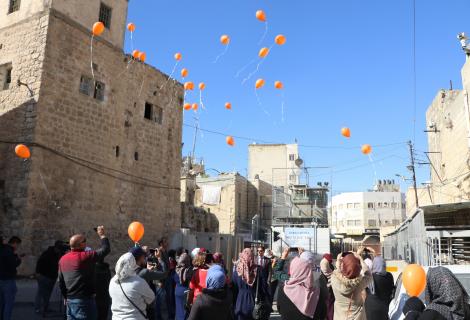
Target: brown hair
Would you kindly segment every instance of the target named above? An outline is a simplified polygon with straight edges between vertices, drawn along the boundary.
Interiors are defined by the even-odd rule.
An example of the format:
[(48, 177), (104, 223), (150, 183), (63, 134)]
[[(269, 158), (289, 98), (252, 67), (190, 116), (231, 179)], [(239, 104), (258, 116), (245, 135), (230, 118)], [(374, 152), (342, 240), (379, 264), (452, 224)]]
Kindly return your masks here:
[(206, 254), (201, 252), (200, 252), (194, 257), (193, 262), (193, 266), (199, 268), (203, 267), (205, 264), (206, 258)]

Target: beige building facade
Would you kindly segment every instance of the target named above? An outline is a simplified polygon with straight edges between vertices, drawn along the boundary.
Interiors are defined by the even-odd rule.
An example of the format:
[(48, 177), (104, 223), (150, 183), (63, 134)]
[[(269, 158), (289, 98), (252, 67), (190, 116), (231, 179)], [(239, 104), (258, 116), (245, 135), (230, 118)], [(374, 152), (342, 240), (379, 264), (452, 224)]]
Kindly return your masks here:
[(299, 167), (295, 162), (300, 158), (297, 144), (252, 144), (248, 146), (248, 179), (253, 180), (257, 178), (270, 184), (276, 187), (283, 187), (287, 191), (290, 185), (295, 185), (299, 184), (299, 175), (300, 177)]
[[(82, 232), (86, 234), (91, 246), (96, 245), (92, 227), (102, 224), (106, 226), (113, 246), (113, 259), (128, 248), (127, 226), (133, 220), (141, 221), (147, 227), (143, 242), (155, 243), (157, 238), (170, 233), (181, 226), (180, 182), (183, 86), (172, 81), (160, 89), (169, 77), (149, 65), (132, 60), (122, 52), (127, 14), (128, 0), (87, 0), (87, 5), (78, 0), (0, 1), (0, 202), (0, 232), (6, 237), (17, 235), (24, 239), (22, 251), (27, 254), (25, 265), (34, 265), (35, 258), (56, 239), (67, 239), (73, 233)], [(100, 19), (108, 19), (103, 36), (95, 37), (93, 47), (93, 73), (90, 64), (91, 25)], [(14, 150), (16, 143), (24, 143), (30, 146), (32, 157), (25, 161), (16, 157)]]

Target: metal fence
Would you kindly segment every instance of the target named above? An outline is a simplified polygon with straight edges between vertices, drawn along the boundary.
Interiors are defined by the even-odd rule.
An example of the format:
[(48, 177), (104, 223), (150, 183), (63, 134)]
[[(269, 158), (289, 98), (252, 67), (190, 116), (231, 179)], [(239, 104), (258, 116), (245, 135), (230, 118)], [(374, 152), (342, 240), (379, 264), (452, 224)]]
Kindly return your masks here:
[(430, 250), (431, 250), (429, 245), (424, 222), (424, 213), (420, 208), (412, 217), (408, 219), (394, 232), (384, 237), (383, 250), (383, 255), (386, 260), (404, 260), (410, 263), (417, 263), (423, 265), (432, 265)]

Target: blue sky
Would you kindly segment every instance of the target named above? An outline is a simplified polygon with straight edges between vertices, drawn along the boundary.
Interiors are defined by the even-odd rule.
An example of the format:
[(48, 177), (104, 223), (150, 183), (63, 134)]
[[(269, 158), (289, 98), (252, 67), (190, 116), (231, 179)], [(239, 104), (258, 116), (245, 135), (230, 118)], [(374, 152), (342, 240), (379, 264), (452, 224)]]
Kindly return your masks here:
[[(182, 52), (183, 58), (175, 75), (180, 81), (179, 72), (183, 66), (189, 70), (188, 80), (207, 83), (203, 98), (206, 109), (199, 113), (201, 128), (251, 138), (247, 140), (237, 139), (233, 149), (225, 145), (225, 137), (205, 132), (198, 135), (196, 155), (204, 158), (207, 167), (223, 171), (238, 171), (245, 175), (247, 166), (247, 144), (257, 141), (292, 143), (296, 138), (301, 145), (330, 147), (326, 148), (300, 147), (300, 153), (307, 166), (333, 166), (333, 192), (364, 190), (371, 187), (375, 177), (393, 179), (395, 174), (410, 175), (406, 168), (409, 157), (406, 141), (413, 138), (413, 9), (412, 0), (387, 1), (367, 0), (358, 1), (336, 0), (321, 1), (307, 0), (278, 1), (256, 0), (158, 1), (130, 1), (129, 20), (135, 23), (134, 46), (147, 53), (147, 62), (169, 74), (175, 65), (174, 52)], [(470, 30), (470, 0), (416, 0), (416, 71), (417, 85), (416, 150), (426, 151), (425, 111), (439, 90), (448, 87), (451, 79), (455, 88), (461, 88), (460, 70), (465, 60), (456, 37), (458, 32)], [(257, 57), (259, 48), (273, 45), (275, 35), (283, 33), (288, 39), (284, 46), (274, 46), (257, 74), (242, 86), (243, 76), (235, 77), (238, 70)], [(263, 43), (259, 44), (265, 25), (254, 17), (259, 8), (267, 13), (269, 32)], [(194, 128), (183, 127), (184, 156), (190, 153)], [(214, 58), (225, 49), (218, 40), (222, 34), (227, 34), (232, 38), (227, 53), (214, 64)], [(365, 143), (387, 146), (373, 148), (374, 168), (368, 157), (361, 154), (360, 146)], [(311, 182), (330, 180), (329, 170), (313, 170)], [(258, 91), (260, 106), (255, 95), (254, 82), (259, 78), (266, 79), (266, 85)], [(429, 167), (418, 168), (419, 183), (428, 180)], [(352, 131), (352, 139), (346, 140), (340, 134), (340, 128), (347, 125)], [(184, 123), (194, 126), (194, 112), (185, 112)], [(283, 81), (285, 87), (282, 93), (272, 87), (275, 80)], [(197, 90), (186, 97), (188, 102), (200, 102)], [(229, 100), (234, 108), (228, 112), (223, 106)], [(130, 52), (130, 40), (127, 36), (125, 49)], [(281, 102), (284, 101), (284, 123), (281, 114)], [(254, 63), (246, 71), (255, 69)]]

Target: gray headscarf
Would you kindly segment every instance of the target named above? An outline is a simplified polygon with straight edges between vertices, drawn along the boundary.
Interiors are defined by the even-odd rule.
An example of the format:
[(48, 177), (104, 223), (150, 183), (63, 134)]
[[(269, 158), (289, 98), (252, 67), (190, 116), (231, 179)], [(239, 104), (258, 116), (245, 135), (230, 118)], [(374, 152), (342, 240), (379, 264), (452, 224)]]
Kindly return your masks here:
[[(380, 256), (376, 256), (373, 260), (372, 264), (371, 273), (373, 274), (377, 274), (381, 276), (385, 276), (387, 274), (386, 267), (386, 263), (384, 259)], [(375, 289), (374, 280), (372, 280), (368, 286), (369, 289), (372, 294), (375, 294)]]
[(116, 274), (113, 278), (113, 281), (117, 282), (117, 283), (125, 279), (136, 275), (136, 271), (137, 267), (136, 261), (134, 257), (130, 252), (123, 254), (118, 260), (116, 264), (115, 269)]
[(180, 283), (180, 284), (184, 285), (189, 281), (191, 280), (193, 273), (193, 269), (191, 263), (190, 256), (186, 253), (182, 253), (177, 262), (176, 271), (179, 277)]
[(437, 267), (435, 268), (430, 268), (427, 273), (427, 279), (425, 295), (426, 304), (427, 304), (426, 310), (433, 310), (437, 312), (447, 319), (460, 320), (469, 319), (470, 316), (468, 304), (470, 303), (470, 299), (463, 286), (455, 276), (449, 269), (442, 267)]

